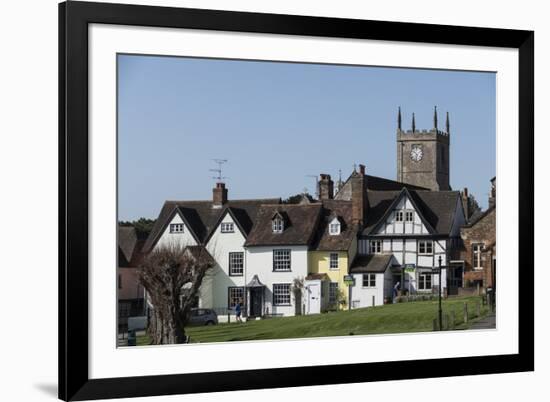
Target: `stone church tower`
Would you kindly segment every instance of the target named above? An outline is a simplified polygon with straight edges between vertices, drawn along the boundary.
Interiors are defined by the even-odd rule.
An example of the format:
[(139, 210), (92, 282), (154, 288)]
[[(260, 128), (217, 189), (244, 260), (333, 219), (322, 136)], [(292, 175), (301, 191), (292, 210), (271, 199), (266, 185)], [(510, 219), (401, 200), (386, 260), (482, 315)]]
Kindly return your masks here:
[(446, 131), (438, 130), (437, 109), (434, 109), (434, 127), (429, 130), (416, 130), (415, 115), (412, 115), (412, 130), (402, 130), (401, 111), (399, 107), (398, 114), (397, 143), (397, 181), (427, 188), (433, 191), (450, 190), (450, 172), (449, 167), (450, 151), (450, 132), (449, 113), (446, 114)]

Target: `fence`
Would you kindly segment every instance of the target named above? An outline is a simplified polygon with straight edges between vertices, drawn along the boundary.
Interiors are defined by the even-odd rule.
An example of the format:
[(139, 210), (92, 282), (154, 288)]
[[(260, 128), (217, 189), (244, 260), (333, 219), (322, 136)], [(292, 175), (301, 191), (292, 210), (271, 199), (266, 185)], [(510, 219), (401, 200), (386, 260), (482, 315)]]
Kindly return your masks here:
[(433, 331), (445, 330), (464, 329), (471, 320), (485, 316), (488, 313), (494, 311), (494, 306), (491, 302), (488, 297), (479, 297), (479, 299), (474, 302), (458, 304), (446, 307), (443, 311), (441, 327), (440, 329), (439, 317), (433, 318)]

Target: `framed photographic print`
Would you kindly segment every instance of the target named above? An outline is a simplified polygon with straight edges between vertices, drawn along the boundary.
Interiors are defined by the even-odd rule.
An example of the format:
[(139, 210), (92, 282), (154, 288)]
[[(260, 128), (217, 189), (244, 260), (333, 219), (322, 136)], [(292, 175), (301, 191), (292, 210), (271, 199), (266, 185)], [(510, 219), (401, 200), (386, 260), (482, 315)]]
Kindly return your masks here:
[(59, 397), (65, 401), (526, 371), (534, 370), (534, 317), (533, 198), (534, 32), (526, 31), (70, 1), (59, 5), (60, 238), (59, 289)]

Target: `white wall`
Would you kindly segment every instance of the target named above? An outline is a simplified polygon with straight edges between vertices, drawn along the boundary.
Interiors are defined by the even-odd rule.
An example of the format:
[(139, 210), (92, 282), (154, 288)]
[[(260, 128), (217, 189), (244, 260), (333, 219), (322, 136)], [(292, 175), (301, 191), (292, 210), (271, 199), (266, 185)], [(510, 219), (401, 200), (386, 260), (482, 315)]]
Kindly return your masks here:
[[(292, 284), (295, 278), (306, 278), (308, 271), (308, 267), (307, 246), (259, 246), (257, 247), (247, 247), (247, 263), (246, 282), (250, 281), (255, 274), (258, 275), (259, 280), (266, 286), (265, 301), (265, 307), (269, 308), (269, 312), (274, 314), (295, 315), (295, 304), (291, 294), (291, 306), (273, 306), (272, 299), (273, 284), (284, 283)], [(291, 249), (291, 272), (273, 272), (273, 249)]]
[[(442, 239), (433, 240), (433, 254), (429, 255), (420, 255), (418, 252), (418, 242), (421, 240), (432, 240), (428, 238), (424, 239), (421, 235), (417, 238), (382, 238), (383, 244), (383, 252), (393, 254), (398, 265), (413, 264), (417, 267), (430, 268), (438, 268), (438, 258), (441, 256), (443, 267), (447, 262), (446, 251), (450, 240)], [(411, 292), (417, 291), (417, 284), (418, 272), (405, 272), (405, 283), (400, 285)], [(359, 239), (361, 251), (365, 250), (369, 251), (368, 242), (372, 239)], [(444, 269), (442, 279), (442, 288), (446, 288), (446, 272)], [(438, 284), (438, 274), (433, 274), (432, 281), (433, 284)]]
[[(246, 283), (247, 254), (243, 246), (246, 239), (229, 213), (227, 212), (207, 243), (206, 247), (217, 263), (201, 288), (201, 293), (200, 302), (201, 306), (219, 308), (227, 307), (228, 303), (228, 287), (243, 287)], [(242, 276), (229, 276), (229, 252), (243, 252), (244, 268)], [(221, 233), (221, 223), (234, 223), (234, 233)]]
[[(378, 230), (375, 234), (428, 234), (429, 232), (423, 223), (419, 215), (414, 208), (412, 202), (405, 195), (394, 208), (387, 218), (383, 225)], [(405, 222), (405, 211), (413, 211), (413, 222)], [(396, 221), (396, 215), (397, 211), (403, 211), (403, 221)]]
[[(363, 275), (368, 275), (359, 273), (360, 274), (353, 274), (355, 281), (355, 285), (352, 289), (352, 308), (356, 308), (371, 307), (373, 302), (372, 298), (374, 297), (374, 306), (383, 305), (385, 291), (388, 285), (386, 282), (384, 273), (376, 273), (376, 287), (363, 287)], [(389, 284), (390, 290), (391, 288), (391, 284)]]
[[(190, 231), (190, 228), (186, 225), (182, 219), (179, 214), (175, 214), (175, 215), (167, 226), (158, 240), (155, 246), (155, 248), (172, 244), (177, 244), (185, 246), (193, 246), (198, 244)], [(170, 233), (170, 224), (184, 224), (184, 229), (183, 233)]]

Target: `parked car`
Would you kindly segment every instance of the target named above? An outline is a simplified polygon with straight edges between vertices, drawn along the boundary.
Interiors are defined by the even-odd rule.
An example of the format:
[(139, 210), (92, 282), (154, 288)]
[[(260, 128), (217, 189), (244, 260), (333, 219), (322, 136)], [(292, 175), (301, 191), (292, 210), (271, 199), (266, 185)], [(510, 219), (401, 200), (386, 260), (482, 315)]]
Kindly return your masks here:
[(217, 314), (212, 309), (198, 308), (193, 308), (190, 315), (189, 324), (194, 325), (214, 325), (218, 324)]

